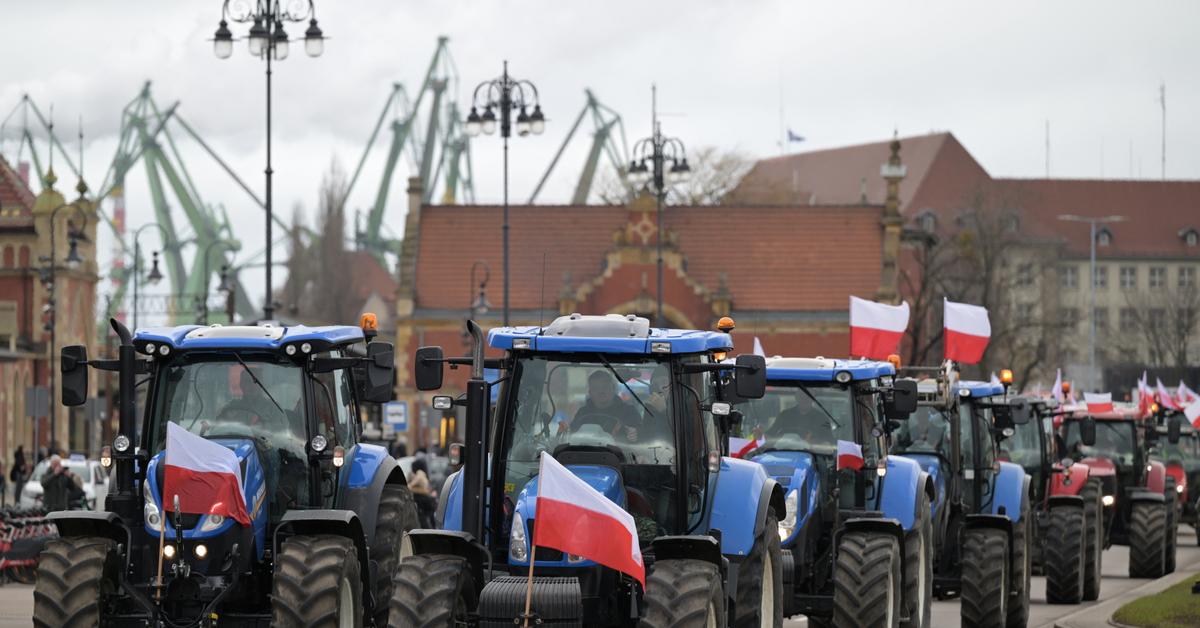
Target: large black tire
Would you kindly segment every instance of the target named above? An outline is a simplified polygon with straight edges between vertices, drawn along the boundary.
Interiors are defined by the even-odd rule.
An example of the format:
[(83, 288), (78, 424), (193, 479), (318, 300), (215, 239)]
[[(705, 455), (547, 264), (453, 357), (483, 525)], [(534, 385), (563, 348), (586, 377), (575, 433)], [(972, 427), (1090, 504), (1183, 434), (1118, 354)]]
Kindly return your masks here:
[(431, 554), (408, 557), (399, 564), (390, 601), (389, 628), (451, 628), (467, 624), (469, 614), (473, 611), (476, 605), (474, 586), (467, 561), (459, 556)]
[(377, 572), (375, 584), (375, 604), (374, 617), (376, 626), (385, 626), (388, 622), (389, 607), (393, 589), (393, 581), (399, 563), (400, 547), (403, 535), (417, 526), (416, 508), (412, 494), (405, 484), (386, 484), (383, 489), (378, 510), (374, 539), (370, 554), (377, 563)]
[(1159, 578), (1166, 574), (1166, 537), (1167, 509), (1163, 504), (1142, 501), (1133, 503), (1131, 509), (1129, 535), (1129, 575), (1133, 578)]
[(1046, 602), (1053, 604), (1078, 604), (1084, 597), (1086, 549), (1085, 544), (1085, 509), (1072, 505), (1061, 505), (1050, 509), (1049, 522), (1043, 548), (1043, 569), (1046, 576)]
[(843, 533), (840, 540), (834, 570), (834, 604), (832, 625), (841, 628), (893, 628), (899, 624), (903, 594), (903, 583), (901, 571), (900, 548), (896, 538), (890, 535), (855, 531)]
[(1086, 529), (1083, 586), (1083, 601), (1094, 601), (1099, 599), (1102, 579), (1102, 563), (1104, 547), (1104, 508), (1102, 502), (1102, 489), (1099, 479), (1089, 479), (1080, 493), (1084, 503), (1084, 524)]
[(48, 542), (39, 557), (34, 595), (33, 624), (40, 628), (91, 628), (101, 625), (103, 596), (115, 592), (117, 567), (111, 540), (96, 537), (57, 538)]
[(972, 528), (964, 531), (962, 535), (961, 576), (961, 625), (965, 628), (1003, 628), (1006, 624), (1010, 587), (1008, 536), (1004, 531), (992, 528)]
[(273, 580), (272, 607), (274, 626), (300, 626), (316, 628), (336, 628), (349, 618), (353, 626), (361, 628), (363, 621), (362, 579), (359, 559), (353, 542), (345, 537), (333, 535), (298, 535), (285, 539), (276, 560)]
[(644, 599), (647, 612), (638, 625), (642, 628), (725, 628), (726, 623), (724, 596), (720, 576), (715, 565), (704, 561), (684, 559), (669, 559), (656, 562), (647, 580)]
[(782, 608), (782, 561), (777, 520), (774, 513), (768, 513), (763, 526), (745, 560), (739, 565), (736, 595), (736, 617), (732, 625), (736, 628), (781, 628), (783, 619)]
[(1011, 593), (1008, 607), (1006, 624), (1008, 628), (1025, 628), (1028, 623), (1030, 607), (1031, 572), (1031, 553), (1029, 549), (1029, 541), (1031, 520), (1028, 493), (1022, 496), (1020, 520), (1013, 528), (1012, 540), (1013, 544), (1012, 553), (1013, 561), (1011, 567), (1010, 579)]
[(1167, 574), (1175, 572), (1176, 564), (1177, 531), (1179, 516), (1178, 496), (1176, 490), (1176, 481), (1174, 477), (1168, 475), (1165, 480), (1165, 489), (1164, 494), (1167, 513), (1167, 520), (1165, 530), (1166, 545), (1165, 550), (1165, 569)]
[(931, 611), (933, 582), (932, 531), (932, 520), (929, 496), (919, 487), (919, 500), (916, 519), (912, 529), (905, 536), (904, 591), (904, 598), (907, 620), (900, 624), (905, 628), (929, 628)]

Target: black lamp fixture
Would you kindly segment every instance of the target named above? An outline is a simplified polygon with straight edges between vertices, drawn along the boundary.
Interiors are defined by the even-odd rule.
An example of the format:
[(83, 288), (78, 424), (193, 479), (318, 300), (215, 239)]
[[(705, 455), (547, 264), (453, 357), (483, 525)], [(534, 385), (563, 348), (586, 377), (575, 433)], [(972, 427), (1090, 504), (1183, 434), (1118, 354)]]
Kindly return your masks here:
[(153, 251), (152, 256), (152, 265), (150, 270), (146, 277), (147, 284), (151, 285), (155, 285), (162, 280), (163, 276), (159, 268), (159, 251)]

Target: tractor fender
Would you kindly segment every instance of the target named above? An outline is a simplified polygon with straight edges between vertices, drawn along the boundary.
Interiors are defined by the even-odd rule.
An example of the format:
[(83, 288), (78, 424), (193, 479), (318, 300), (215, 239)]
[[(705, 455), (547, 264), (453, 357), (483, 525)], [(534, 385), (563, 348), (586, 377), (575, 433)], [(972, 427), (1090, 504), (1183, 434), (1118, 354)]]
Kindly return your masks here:
[(1005, 515), (993, 514), (967, 514), (959, 531), (959, 537), (956, 543), (961, 547), (963, 541), (962, 537), (966, 530), (978, 528), (991, 528), (1003, 531), (1007, 537), (1007, 541), (1010, 565), (1012, 564), (1015, 556), (1013, 544), (1013, 529), (1015, 521)]
[(1153, 492), (1162, 493), (1166, 490), (1166, 467), (1161, 461), (1152, 461), (1148, 464), (1146, 484), (1146, 489)]
[(1063, 507), (1066, 506), (1082, 508), (1084, 507), (1083, 497), (1078, 494), (1058, 494), (1047, 497), (1047, 504), (1049, 508)]
[(402, 562), (408, 556), (430, 554), (442, 554), (460, 557), (466, 560), (471, 570), (477, 593), (485, 581), (483, 577), (486, 565), (490, 571), (491, 563), (488, 550), (474, 539), (470, 533), (454, 530), (439, 530), (419, 529), (406, 533), (401, 543), (400, 558)]
[(122, 523), (119, 517), (112, 512), (79, 511), (70, 510), (50, 512), (45, 519), (56, 526), (59, 536), (64, 537), (101, 537), (113, 540), (115, 543), (130, 547), (130, 531)]
[(884, 534), (894, 536), (897, 540), (899, 550), (900, 574), (905, 573), (905, 530), (898, 520), (890, 518), (868, 517), (846, 519), (834, 533), (833, 543), (834, 551), (840, 546), (840, 537), (847, 532), (867, 532), (877, 534)]
[(384, 486), (388, 484), (407, 484), (402, 470), (393, 458), (380, 446), (365, 444), (358, 444), (347, 458), (347, 470), (342, 475), (342, 490), (338, 505), (342, 509), (353, 511), (358, 517), (368, 545), (373, 544), (379, 506)]
[(702, 560), (710, 563), (717, 567), (719, 573), (724, 574), (727, 570), (728, 562), (722, 554), (719, 540), (709, 535), (681, 535), (657, 537), (652, 543), (651, 547), (655, 561), (671, 559), (683, 559)]
[(437, 515), (437, 520), (442, 530), (462, 530), (462, 478), (461, 470), (453, 473), (448, 477), (439, 498), (439, 505)]
[(1131, 502), (1154, 502), (1161, 503), (1165, 502), (1165, 496), (1163, 492), (1155, 492), (1151, 490), (1143, 488), (1129, 490), (1128, 495)]
[[(769, 478), (761, 465), (748, 461), (723, 456), (721, 460), (721, 469), (716, 478), (716, 487), (711, 502), (709, 527), (722, 530), (721, 547), (722, 554), (734, 556), (745, 556), (749, 554), (757, 534), (761, 531), (768, 507), (773, 509), (777, 519), (786, 516), (783, 492), (775, 480)], [(748, 520), (752, 512), (754, 519)]]
[(1056, 463), (1053, 468), (1050, 489), (1050, 494), (1067, 496), (1080, 494), (1089, 477), (1090, 469), (1086, 464), (1076, 463), (1064, 471), (1061, 465)]
[(933, 484), (929, 474), (923, 471), (919, 463), (910, 458), (899, 456), (888, 456), (886, 460), (886, 474), (881, 480), (879, 505), (884, 517), (896, 520), (904, 530), (911, 530), (917, 518), (916, 510), (919, 506), (919, 491), (926, 491), (930, 496), (931, 505), (935, 496)]
[(1014, 523), (1019, 523), (1021, 516), (1021, 506), (1023, 497), (1029, 495), (1030, 477), (1020, 465), (1007, 462), (1000, 462), (1000, 470), (995, 477), (995, 485), (992, 503), (991, 514), (1005, 516)]
[[(346, 510), (289, 510), (283, 516), (275, 528), (273, 536), (274, 542), (273, 556), (278, 556), (281, 543), (286, 536), (320, 534), (342, 536), (349, 539), (354, 543), (360, 566), (362, 583), (371, 583), (368, 543), (364, 534), (362, 523), (354, 511)], [(371, 587), (364, 586), (362, 593), (365, 600), (370, 595)], [(371, 597), (372, 603), (368, 608), (374, 608), (374, 601)]]

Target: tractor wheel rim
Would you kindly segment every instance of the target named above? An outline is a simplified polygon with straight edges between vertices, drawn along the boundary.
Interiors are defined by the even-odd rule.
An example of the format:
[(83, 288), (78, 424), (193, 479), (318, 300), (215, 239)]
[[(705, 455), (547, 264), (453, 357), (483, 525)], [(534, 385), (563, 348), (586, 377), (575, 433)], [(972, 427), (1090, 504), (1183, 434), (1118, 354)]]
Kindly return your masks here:
[(761, 604), (760, 613), (760, 618), (765, 626), (768, 621), (773, 622), (773, 615), (775, 595), (773, 573), (773, 566), (770, 552), (764, 552)]
[(357, 612), (354, 606), (353, 595), (350, 582), (348, 578), (343, 578), (339, 588), (338, 623), (340, 628), (354, 628), (355, 624), (355, 613)]
[(706, 621), (705, 628), (723, 628), (717, 624), (717, 616), (715, 604), (711, 601), (710, 601), (707, 607)]

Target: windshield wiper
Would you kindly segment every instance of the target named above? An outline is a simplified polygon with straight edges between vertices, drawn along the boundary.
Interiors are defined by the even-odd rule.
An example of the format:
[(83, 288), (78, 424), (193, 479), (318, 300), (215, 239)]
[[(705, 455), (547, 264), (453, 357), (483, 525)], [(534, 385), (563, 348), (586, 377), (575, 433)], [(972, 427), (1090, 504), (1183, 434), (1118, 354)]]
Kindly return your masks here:
[(602, 354), (597, 353), (597, 356), (603, 365), (613, 374), (615, 379), (617, 379), (645, 411), (650, 414), (654, 414), (653, 413), (627, 383), (620, 376), (615, 369)]
[(234, 356), (243, 367), (254, 383), (263, 391), (276, 407), (282, 416), (287, 417), (286, 413), (270, 393), (240, 356), (235, 351)]
[(842, 426), (819, 400), (804, 386), (798, 387), (813, 401), (815, 405), (823, 411), (833, 424), (835, 428), (839, 428)]

